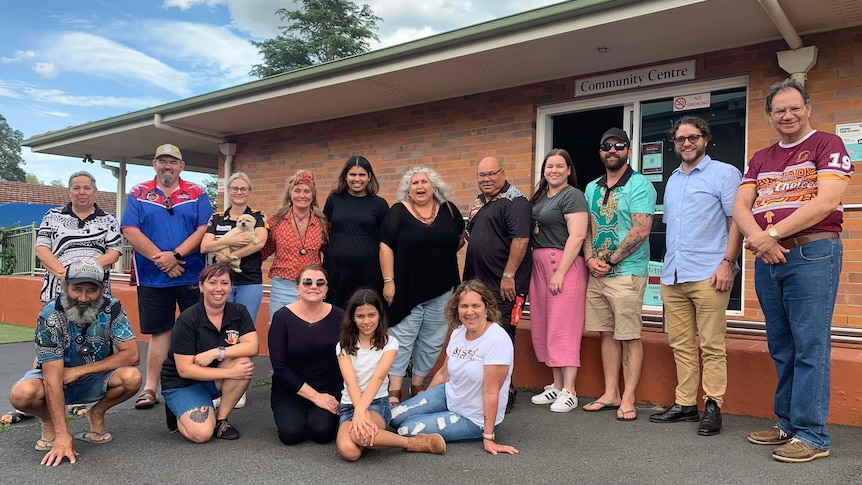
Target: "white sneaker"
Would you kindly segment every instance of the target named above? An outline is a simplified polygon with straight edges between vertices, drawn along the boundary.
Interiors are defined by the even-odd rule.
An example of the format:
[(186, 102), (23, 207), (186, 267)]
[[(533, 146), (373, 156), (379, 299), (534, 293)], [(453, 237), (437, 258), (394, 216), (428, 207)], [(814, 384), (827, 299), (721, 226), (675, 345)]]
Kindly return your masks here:
[(554, 402), (550, 407), (551, 412), (560, 412), (558, 413), (568, 412), (574, 409), (578, 406), (578, 400), (576, 396), (566, 389), (563, 388)]
[[(233, 409), (239, 409), (244, 407), (247, 403), (247, 395), (248, 394), (244, 393), (239, 400)], [(220, 405), (221, 401), (220, 397), (213, 399), (213, 407), (217, 409)]]
[(542, 393), (535, 395), (531, 397), (531, 402), (534, 404), (544, 405), (547, 404), (551, 404), (555, 402), (560, 392), (552, 384), (545, 387)]

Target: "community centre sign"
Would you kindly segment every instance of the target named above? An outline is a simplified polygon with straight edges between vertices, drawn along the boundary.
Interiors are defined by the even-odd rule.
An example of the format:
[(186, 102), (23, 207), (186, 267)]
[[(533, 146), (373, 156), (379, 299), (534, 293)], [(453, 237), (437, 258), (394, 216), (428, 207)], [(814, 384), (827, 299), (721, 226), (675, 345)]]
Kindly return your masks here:
[(575, 97), (644, 87), (695, 79), (695, 60), (643, 68), (581, 79), (575, 79)]

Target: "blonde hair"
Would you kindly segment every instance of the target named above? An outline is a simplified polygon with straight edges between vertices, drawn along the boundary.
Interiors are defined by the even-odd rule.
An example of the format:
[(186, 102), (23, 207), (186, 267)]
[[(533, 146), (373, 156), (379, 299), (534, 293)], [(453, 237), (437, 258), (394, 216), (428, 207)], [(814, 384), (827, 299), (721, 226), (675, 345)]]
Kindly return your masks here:
[(243, 172), (237, 172), (230, 176), (227, 182), (228, 187), (234, 180), (241, 179), (247, 183), (250, 190), (253, 190), (253, 185), (250, 178)]
[(312, 201), (311, 206), (312, 212), (319, 222), (324, 246), (328, 243), (327, 219), (323, 212), (319, 209), (317, 198), (317, 191), (314, 176), (311, 172), (304, 170), (299, 170), (294, 175), (287, 179), (287, 187), (281, 203), (276, 209), (270, 223), (270, 227), (273, 229), (282, 222), (284, 218), (290, 211), (293, 205), (291, 198), (291, 192), (295, 186), (304, 184), (309, 186), (312, 192)]

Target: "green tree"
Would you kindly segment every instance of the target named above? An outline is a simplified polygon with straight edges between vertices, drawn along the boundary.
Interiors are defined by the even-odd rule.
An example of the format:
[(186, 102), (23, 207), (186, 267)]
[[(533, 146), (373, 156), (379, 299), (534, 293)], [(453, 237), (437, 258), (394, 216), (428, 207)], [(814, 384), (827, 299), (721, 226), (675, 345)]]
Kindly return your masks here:
[(25, 171), (19, 166), (26, 164), (21, 157), (21, 143), (23, 139), (23, 135), (21, 131), (15, 130), (10, 127), (5, 117), (0, 114), (0, 179), (11, 181), (25, 182)]
[(359, 6), (349, 0), (301, 0), (303, 8), (299, 10), (278, 9), (275, 13), (286, 25), (279, 27), (281, 34), (272, 39), (259, 42), (251, 41), (263, 57), (265, 62), (253, 66), (250, 74), (262, 78), (308, 66), (331, 61), (367, 52), (370, 48), (370, 40), (380, 40), (376, 34), (378, 21), (383, 20), (376, 16), (367, 4)]
[(27, 172), (25, 175), (25, 183), (41, 185), (42, 183), (36, 175), (32, 173)]
[(202, 185), (206, 193), (214, 211), (218, 211), (218, 175), (210, 175), (203, 181)]

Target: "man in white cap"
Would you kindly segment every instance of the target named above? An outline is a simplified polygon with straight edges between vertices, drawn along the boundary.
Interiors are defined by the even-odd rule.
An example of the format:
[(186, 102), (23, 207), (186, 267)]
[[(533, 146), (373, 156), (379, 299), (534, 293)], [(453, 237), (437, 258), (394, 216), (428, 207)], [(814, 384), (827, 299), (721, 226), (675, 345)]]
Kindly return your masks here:
[(157, 176), (153, 179), (134, 186), (129, 193), (121, 222), (121, 231), (134, 249), (138, 304), (141, 333), (150, 335), (147, 357), (146, 378), (144, 389), (134, 405), (138, 409), (149, 409), (159, 402), (157, 391), (163, 363), (167, 356), (177, 309), (181, 312), (199, 301), (198, 278), (206, 263), (205, 256), (198, 250), (212, 212), (212, 207), (202, 186), (181, 180), (180, 175), (185, 166), (180, 149), (174, 145), (164, 144), (157, 148), (152, 164)]
[(67, 270), (61, 294), (45, 304), (39, 315), (35, 333), (37, 356), (37, 367), (29, 371), (13, 386), (9, 400), (15, 408), (43, 419), (42, 436), (36, 443), (36, 450), (48, 452), (40, 462), (47, 466), (57, 466), (66, 458), (72, 463), (76, 462), (77, 453), (73, 446), (73, 438), (67, 424), (64, 404), (96, 402), (86, 415), (91, 430), (74, 435), (75, 439), (95, 444), (106, 444), (114, 438), (105, 430), (105, 411), (133, 396), (140, 388), (142, 377), (138, 369), (139, 353), (135, 336), (118, 299), (103, 295), (104, 271), (103, 266), (90, 257), (72, 262)]

